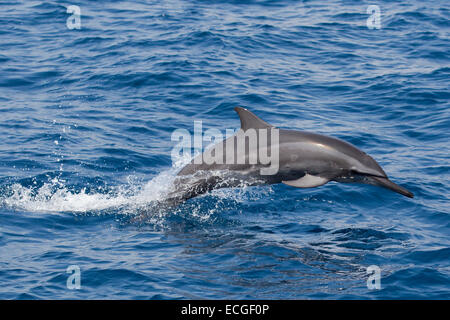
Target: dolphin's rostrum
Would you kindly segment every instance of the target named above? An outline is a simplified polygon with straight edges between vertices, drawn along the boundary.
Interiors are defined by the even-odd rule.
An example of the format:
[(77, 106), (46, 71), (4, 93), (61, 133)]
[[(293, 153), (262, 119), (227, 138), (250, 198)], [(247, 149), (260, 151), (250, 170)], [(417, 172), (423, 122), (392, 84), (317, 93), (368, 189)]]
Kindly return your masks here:
[[(262, 120), (245, 108), (236, 107), (235, 111), (240, 115), (241, 129), (234, 135), (208, 149), (208, 154), (219, 154), (223, 161), (203, 161), (206, 151), (195, 158), (178, 173), (175, 182), (175, 191), (171, 192), (170, 199), (175, 203), (179, 203), (214, 189), (254, 185), (283, 183), (290, 186), (301, 188), (309, 188), (321, 186), (330, 181), (370, 184), (386, 188), (413, 199), (413, 193), (389, 180), (386, 174), (377, 162), (371, 157), (351, 144), (336, 138), (308, 132), (279, 129)], [(257, 132), (253, 135), (260, 138), (266, 134), (265, 145), (250, 143), (251, 131)], [(258, 157), (265, 152), (271, 155), (272, 163), (264, 162)], [(276, 170), (269, 173), (264, 173), (260, 170), (274, 165), (276, 160)], [(238, 145), (246, 147), (239, 149)]]

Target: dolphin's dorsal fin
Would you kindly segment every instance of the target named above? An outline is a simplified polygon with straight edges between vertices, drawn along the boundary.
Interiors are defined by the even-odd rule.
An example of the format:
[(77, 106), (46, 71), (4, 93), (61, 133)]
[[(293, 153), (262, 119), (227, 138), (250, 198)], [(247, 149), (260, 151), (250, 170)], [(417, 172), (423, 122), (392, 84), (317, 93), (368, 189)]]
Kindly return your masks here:
[(274, 127), (272, 125), (264, 121), (248, 110), (244, 108), (240, 107), (235, 107), (234, 109), (238, 114), (240, 118), (241, 125), (241, 129), (245, 131), (251, 128), (256, 129), (262, 129)]

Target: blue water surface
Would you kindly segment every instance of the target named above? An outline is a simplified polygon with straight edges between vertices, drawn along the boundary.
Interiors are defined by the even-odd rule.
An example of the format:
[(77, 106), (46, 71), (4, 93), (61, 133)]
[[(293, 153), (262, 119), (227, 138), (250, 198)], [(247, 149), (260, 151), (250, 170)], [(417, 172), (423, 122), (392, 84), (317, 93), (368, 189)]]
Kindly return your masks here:
[[(449, 62), (450, 6), (448, 1), (265, 1), (261, 0), (233, 1), (170, 0), (166, 1), (0, 1), (0, 236), (0, 299), (209, 299), (450, 299), (450, 161)], [(312, 189), (298, 189), (282, 185), (224, 189), (190, 200), (178, 208), (165, 210), (154, 203), (161, 199), (181, 164), (172, 162), (172, 132), (178, 128), (193, 131), (194, 121), (202, 121), (204, 129), (239, 128), (235, 106), (247, 107), (268, 122), (283, 128), (317, 132), (344, 139), (373, 156), (393, 180), (416, 194), (414, 200), (374, 186), (331, 184)], [(376, 265), (381, 269), (381, 289), (368, 289), (367, 266)], [(369, 28), (367, 8), (374, 3), (380, 7), (380, 28)], [(72, 21), (66, 7), (76, 4), (81, 10), (80, 29), (70, 29)], [(81, 269), (80, 289), (72, 289), (67, 268), (75, 265)]]

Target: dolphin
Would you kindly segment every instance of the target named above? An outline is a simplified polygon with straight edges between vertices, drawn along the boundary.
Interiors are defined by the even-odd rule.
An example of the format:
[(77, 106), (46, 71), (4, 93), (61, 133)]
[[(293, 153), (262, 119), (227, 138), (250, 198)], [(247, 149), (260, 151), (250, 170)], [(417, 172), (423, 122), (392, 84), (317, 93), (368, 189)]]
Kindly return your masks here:
[[(342, 183), (357, 183), (373, 185), (385, 188), (410, 198), (414, 198), (413, 193), (391, 181), (381, 167), (373, 158), (350, 143), (336, 138), (309, 132), (279, 129), (264, 121), (248, 110), (237, 106), (235, 110), (240, 117), (241, 129), (232, 136), (218, 143), (193, 159), (179, 171), (174, 181), (174, 191), (170, 193), (169, 199), (178, 204), (184, 201), (215, 189), (282, 183), (289, 186), (300, 188), (310, 188), (322, 186), (330, 181), (334, 181)], [(250, 163), (249, 159), (256, 159), (262, 148), (266, 148), (266, 153), (278, 152), (277, 167), (276, 172), (262, 173), (263, 169), (268, 169), (270, 165), (259, 160)], [(269, 137), (274, 137), (275, 128), (278, 139), (267, 139), (267, 146), (255, 145), (250, 145), (247, 133), (252, 130), (256, 132), (265, 130)], [(210, 162), (202, 161), (206, 154), (210, 155), (218, 153), (223, 161)], [(245, 146), (244, 152), (238, 149), (239, 143)]]

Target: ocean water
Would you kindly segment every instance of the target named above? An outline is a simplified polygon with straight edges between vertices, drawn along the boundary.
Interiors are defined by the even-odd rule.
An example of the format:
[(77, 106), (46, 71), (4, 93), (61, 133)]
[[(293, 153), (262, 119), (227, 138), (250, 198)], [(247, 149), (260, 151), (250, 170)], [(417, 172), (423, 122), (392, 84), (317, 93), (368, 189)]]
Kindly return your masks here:
[[(249, 1), (93, 1), (79, 0), (74, 3), (63, 1), (0, 1), (0, 265), (0, 299), (398, 299), (450, 299), (450, 171), (449, 34), (450, 5), (448, 1)], [(177, 208), (167, 209), (157, 206), (186, 158), (173, 162), (171, 133), (178, 128), (193, 131), (194, 121), (202, 121), (204, 129), (239, 128), (235, 106), (247, 107), (266, 121), (283, 128), (311, 131), (342, 138), (372, 155), (394, 181), (415, 193), (414, 200), (374, 186), (331, 184), (312, 189), (298, 189), (282, 185), (222, 189), (188, 201)], [(380, 268), (380, 289), (369, 289), (367, 267), (374, 265)], [(379, 28), (369, 28), (367, 8), (374, 3), (380, 7)], [(80, 28), (70, 29), (76, 21), (66, 9), (72, 4), (80, 7)], [(80, 270), (74, 274), (66, 272), (71, 265)], [(77, 274), (80, 280), (78, 290), (72, 281)]]

